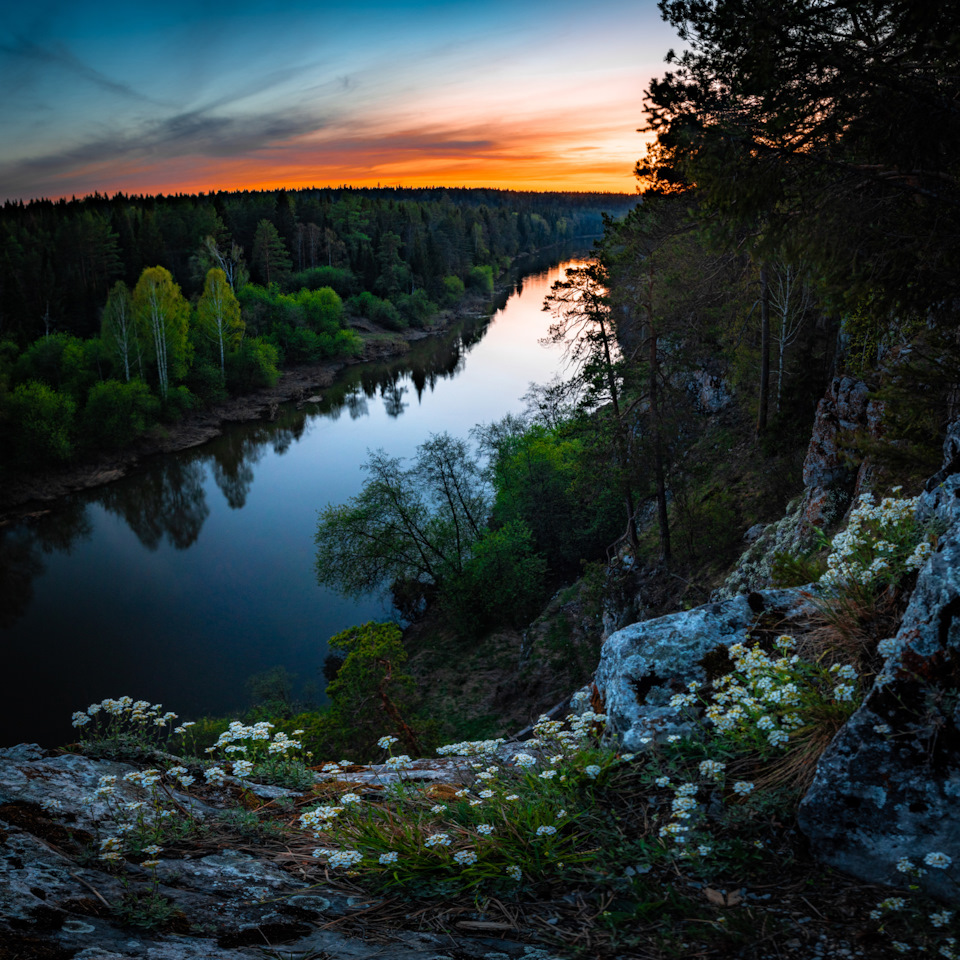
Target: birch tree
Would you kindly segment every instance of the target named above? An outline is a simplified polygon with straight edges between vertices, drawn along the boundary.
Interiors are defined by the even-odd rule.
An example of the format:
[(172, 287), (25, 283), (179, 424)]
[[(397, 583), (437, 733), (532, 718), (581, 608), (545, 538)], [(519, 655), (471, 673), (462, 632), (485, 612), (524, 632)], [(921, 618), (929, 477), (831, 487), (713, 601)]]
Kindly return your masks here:
[(149, 345), (154, 359), (159, 392), (163, 400), (167, 397), (171, 380), (178, 380), (186, 373), (188, 357), (187, 333), (190, 309), (168, 269), (158, 266), (143, 270), (133, 293), (133, 309), (136, 322), (141, 335)]
[(780, 413), (786, 349), (794, 343), (801, 332), (814, 301), (812, 290), (806, 281), (803, 263), (796, 266), (778, 259), (774, 265), (774, 276), (768, 287), (770, 305), (775, 317), (775, 323), (771, 330), (772, 337), (778, 348), (778, 372), (776, 402), (776, 411)]
[(123, 369), (125, 381), (130, 382), (132, 374), (131, 370), (135, 366), (138, 375), (142, 376), (142, 357), (134, 317), (133, 302), (130, 290), (123, 281), (117, 281), (110, 290), (101, 320), (101, 338), (106, 346), (114, 353)]
[(225, 352), (228, 347), (236, 348), (242, 339), (245, 327), (240, 314), (240, 306), (231, 288), (224, 271), (218, 268), (213, 268), (208, 271), (203, 292), (197, 304), (197, 317), (199, 329), (210, 339), (218, 345), (220, 359), (221, 375), (225, 380)]

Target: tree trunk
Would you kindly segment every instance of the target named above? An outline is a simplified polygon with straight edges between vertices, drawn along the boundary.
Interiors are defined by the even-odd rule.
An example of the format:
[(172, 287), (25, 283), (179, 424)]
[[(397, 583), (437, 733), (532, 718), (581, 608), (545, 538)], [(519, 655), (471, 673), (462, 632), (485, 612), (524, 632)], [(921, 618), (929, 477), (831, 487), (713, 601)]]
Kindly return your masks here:
[(602, 319), (600, 325), (608, 383), (615, 420), (616, 440), (622, 480), (624, 503), (627, 514), (627, 535), (635, 557), (640, 553), (635, 518), (636, 511), (628, 469), (629, 460), (620, 409), (619, 400), (606, 325)]
[(651, 319), (651, 328), (649, 334), (649, 399), (653, 430), (653, 455), (658, 515), (658, 523), (660, 542), (660, 560), (667, 563), (671, 560), (671, 549), (665, 478), (659, 405), (658, 364), (658, 339), (654, 333)]
[(770, 300), (767, 267), (765, 263), (760, 267), (761, 299), (761, 328), (760, 387), (756, 433), (758, 437), (766, 430), (768, 421), (770, 366)]

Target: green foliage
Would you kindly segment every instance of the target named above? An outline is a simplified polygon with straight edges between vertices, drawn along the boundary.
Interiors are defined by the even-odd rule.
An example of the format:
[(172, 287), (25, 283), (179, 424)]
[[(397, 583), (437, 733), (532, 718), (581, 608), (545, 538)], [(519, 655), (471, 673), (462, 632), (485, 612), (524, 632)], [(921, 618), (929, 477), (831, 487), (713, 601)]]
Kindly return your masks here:
[(321, 511), (315, 541), (317, 546), (316, 569), (319, 582), (354, 597), (401, 580), (425, 590), (462, 573), (474, 543), (479, 539), (487, 510), (488, 494), (480, 479), (478, 466), (463, 442), (443, 433), (420, 445), (413, 466), (404, 470), (401, 461), (378, 451), (370, 455), (364, 468), (369, 475), (359, 495), (343, 505), (329, 505)]
[(148, 891), (129, 891), (124, 893), (112, 907), (113, 916), (124, 925), (147, 930), (153, 930), (166, 926), (179, 912), (174, 903), (154, 890)]
[(333, 357), (357, 355), (363, 343), (354, 331), (343, 328), (343, 304), (336, 292), (328, 287), (312, 290), (303, 289), (294, 294), (284, 294), (275, 286), (268, 288), (248, 284), (239, 292), (242, 311), (249, 328), (262, 333), (265, 339), (277, 347), (287, 362), (312, 362)]
[(142, 372), (142, 347), (138, 340), (133, 308), (132, 294), (125, 283), (118, 281), (110, 290), (101, 318), (101, 339), (108, 353), (113, 356), (126, 382)]
[(326, 286), (332, 289), (342, 298), (349, 298), (358, 292), (358, 280), (351, 270), (346, 268), (327, 266), (317, 266), (294, 274), (289, 281), (294, 289), (316, 290)]
[(522, 522), (529, 529), (537, 552), (546, 556), (552, 571), (565, 575), (579, 572), (581, 561), (597, 557), (616, 537), (622, 521), (618, 499), (605, 476), (597, 471), (596, 456), (589, 444), (579, 437), (571, 424), (550, 428), (535, 424), (520, 434), (507, 436), (500, 442), (494, 458), (495, 517), (502, 523)]
[(268, 220), (264, 219), (258, 223), (254, 237), (251, 261), (256, 273), (266, 286), (283, 281), (289, 275), (292, 266), (287, 249), (274, 224)]
[(444, 300), (447, 305), (453, 305), (461, 300), (465, 292), (465, 286), (462, 280), (456, 276), (447, 276), (442, 279), (441, 284)]
[(199, 405), (204, 405), (224, 399), (228, 393), (225, 383), (225, 378), (217, 362), (207, 357), (199, 357), (195, 355), (195, 359), (186, 377), (183, 385), (196, 399)]
[(331, 638), (329, 642), (330, 649), (345, 654), (345, 659), (335, 679), (329, 683), (326, 691), (332, 705), (325, 717), (325, 724), (339, 739), (338, 746), (368, 754), (378, 737), (396, 728), (398, 719), (408, 715), (415, 692), (415, 683), (412, 676), (399, 670), (408, 657), (402, 643), (402, 632), (396, 624), (370, 622), (352, 627)]
[(24, 462), (33, 465), (45, 465), (69, 460), (74, 452), (74, 423), (76, 404), (70, 397), (37, 380), (31, 380), (17, 386), (9, 396), (6, 403), (6, 415), (10, 422), (16, 426), (15, 443), (18, 455)]
[(259, 337), (246, 337), (237, 351), (226, 358), (227, 385), (232, 393), (243, 393), (264, 387), (274, 386), (280, 376), (278, 368), (279, 354), (276, 346)]
[(866, 294), (843, 316), (841, 334), (845, 341), (845, 366), (856, 377), (870, 377), (876, 369), (880, 367), (884, 358), (892, 349), (910, 343), (922, 330), (925, 323), (917, 316), (884, 315), (880, 306), (872, 295)]
[(222, 269), (212, 268), (207, 274), (202, 295), (197, 303), (197, 325), (201, 333), (216, 345), (221, 375), (225, 377), (225, 354), (236, 348), (243, 339), (245, 327), (241, 317), (240, 305)]
[(391, 330), (402, 330), (409, 324), (407, 320), (389, 299), (382, 299), (366, 290), (357, 296), (350, 298), (347, 304), (347, 308), (350, 312), (367, 318), (374, 322)]
[[(941, 107), (957, 90), (952, 41), (960, 25), (956, 9), (937, 7), (921, 11), (905, 0), (836, 5), (697, 3), (667, 0), (660, 5), (664, 18), (682, 34), (685, 50), (667, 55), (671, 70), (650, 84), (645, 100), (656, 139), (636, 173), (663, 191), (693, 186), (713, 216), (715, 232), (734, 244), (745, 240), (765, 255), (787, 242), (817, 269), (838, 301), (855, 302), (869, 291), (886, 303), (940, 311), (956, 297), (958, 270), (955, 240), (959, 227), (952, 164), (960, 139), (960, 121)], [(898, 65), (910, 61), (909, 76)]]
[[(596, 794), (619, 763), (614, 755), (593, 746), (594, 713), (570, 718), (570, 729), (562, 730), (564, 723), (539, 723), (537, 730), (550, 762), (520, 752), (514, 757), (515, 766), (500, 767), (496, 753), (503, 740), (450, 744), (437, 751), (477, 761), (476, 768), (483, 770), (474, 786), (454, 792), (451, 788), (440, 795), (421, 784), (404, 781), (402, 773), (411, 757), (391, 755), (385, 763), (401, 772), (399, 782), (380, 802), (370, 803), (351, 793), (342, 797), (340, 805), (323, 804), (301, 816), (301, 824), (313, 830), (318, 842), (329, 844), (318, 851), (332, 869), (358, 867), (365, 879), (376, 887), (408, 895), (446, 895), (462, 891), (488, 893), (516, 891), (518, 885), (554, 881), (576, 865), (592, 861), (598, 852), (581, 824), (595, 801)], [(397, 737), (386, 736), (379, 743), (390, 752)]]
[(165, 400), (172, 386), (185, 376), (191, 359), (188, 331), (190, 308), (168, 270), (159, 266), (143, 270), (133, 292), (132, 299), (135, 322), (145, 355), (157, 380), (160, 397)]
[(96, 447), (106, 449), (119, 449), (128, 444), (147, 430), (155, 422), (160, 404), (141, 380), (122, 382), (115, 380), (107, 380), (95, 384), (89, 392), (82, 416), (81, 427), (85, 439)]
[(344, 314), (343, 303), (339, 295), (330, 286), (312, 290), (303, 289), (293, 298), (299, 308), (302, 322), (314, 332), (331, 334), (336, 333), (342, 325)]
[(512, 521), (499, 529), (485, 532), (473, 546), (470, 558), (464, 566), (462, 573), (445, 585), (441, 599), (444, 609), (461, 635), (476, 635), (490, 629), (505, 625), (521, 627), (527, 624), (536, 616), (547, 595), (547, 560), (535, 550), (531, 533), (522, 521)]
[(469, 272), (467, 279), (467, 286), (471, 289), (475, 290), (485, 295), (492, 295), (494, 287), (493, 268), (488, 265), (473, 266)]
[(86, 391), (97, 378), (96, 361), (99, 344), (95, 341), (84, 341), (70, 334), (55, 333), (37, 340), (21, 353), (14, 366), (12, 376), (13, 383), (24, 383), (31, 380), (40, 381), (71, 396), (75, 400), (82, 401)]
[(736, 558), (742, 547), (742, 534), (738, 523), (737, 502), (733, 494), (711, 483), (705, 487), (696, 483), (689, 489), (683, 489), (680, 483), (673, 486), (674, 500), (675, 531), (686, 558), (698, 561), (703, 564), (721, 567)]
[(197, 400), (186, 385), (180, 385), (169, 390), (166, 397), (161, 400), (160, 409), (160, 418), (163, 422), (172, 423), (179, 421), (188, 413), (198, 406)]
[(402, 318), (411, 326), (415, 328), (422, 328), (429, 319), (437, 313), (438, 308), (429, 298), (426, 292), (422, 289), (418, 289), (410, 294), (401, 294), (396, 297), (396, 306)]
[(913, 338), (908, 350), (899, 344), (888, 353), (889, 362), (880, 370), (879, 383), (870, 396), (882, 411), (882, 435), (879, 441), (865, 434), (852, 439), (861, 454), (871, 456), (890, 476), (890, 482), (908, 482), (915, 486), (922, 483), (941, 467), (943, 437), (947, 426), (956, 414), (957, 372), (960, 367), (960, 339), (956, 325), (927, 328)]
[(783, 588), (803, 586), (818, 581), (826, 569), (826, 558), (820, 549), (816, 548), (798, 554), (782, 551), (775, 551), (771, 568), (771, 578), (774, 585)]

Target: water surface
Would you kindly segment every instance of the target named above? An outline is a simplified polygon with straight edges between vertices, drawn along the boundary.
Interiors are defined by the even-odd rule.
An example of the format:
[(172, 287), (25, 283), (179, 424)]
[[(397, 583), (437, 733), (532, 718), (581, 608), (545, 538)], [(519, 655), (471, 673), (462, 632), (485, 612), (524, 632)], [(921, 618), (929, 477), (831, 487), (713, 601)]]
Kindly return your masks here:
[(529, 382), (547, 382), (563, 363), (559, 348), (541, 345), (551, 318), (541, 307), (560, 265), (526, 276), (495, 315), (466, 323), (456, 332), (416, 343), (408, 356), (393, 363), (350, 366), (318, 404), (282, 407), (277, 421), (232, 425), (223, 436), (194, 450), (157, 458), (135, 475), (59, 503), (49, 518), (0, 530), (0, 636), (5, 662), (0, 681), (0, 745), (32, 740), (50, 745), (70, 739), (69, 714), (96, 700), (125, 695), (161, 703), (185, 718), (240, 710), (247, 702), (245, 682), (252, 675), (280, 665), (322, 692), (327, 638), (355, 623), (392, 617), (389, 603), (376, 595), (353, 602), (315, 584), (312, 543), (319, 509), (329, 502), (342, 502), (360, 491), (367, 452), (382, 447), (390, 456), (409, 457), (429, 435), (445, 431), (464, 437), (472, 426), (521, 410)]

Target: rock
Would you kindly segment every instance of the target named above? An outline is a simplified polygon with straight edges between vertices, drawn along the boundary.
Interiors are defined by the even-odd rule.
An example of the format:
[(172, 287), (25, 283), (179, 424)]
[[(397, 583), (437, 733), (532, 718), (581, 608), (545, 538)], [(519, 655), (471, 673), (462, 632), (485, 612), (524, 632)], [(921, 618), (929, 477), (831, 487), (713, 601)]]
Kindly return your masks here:
[[(862, 431), (875, 438), (880, 436), (882, 407), (870, 399), (867, 384), (850, 377), (836, 377), (832, 382), (818, 405), (803, 468), (804, 491), (800, 497), (789, 505), (783, 518), (768, 525), (751, 541), (752, 545), (742, 556), (722, 587), (714, 593), (714, 599), (720, 600), (770, 586), (774, 559), (777, 553), (801, 553), (812, 547), (814, 527), (823, 529), (841, 519), (859, 494), (869, 483), (869, 464), (862, 464), (858, 470), (851, 467), (845, 455), (847, 435)], [(755, 531), (758, 525), (753, 525), (748, 533)]]
[[(328, 956), (349, 960), (372, 960), (386, 956), (404, 960), (432, 960), (444, 956), (481, 959), (494, 953), (506, 959), (525, 956), (529, 948), (518, 942), (485, 937), (482, 931), (437, 935), (379, 923), (375, 938), (329, 928), (330, 923), (370, 905), (327, 883), (310, 852), (312, 839), (304, 834), (259, 855), (208, 841), (174, 841), (159, 855), (155, 873), (129, 860), (112, 867), (97, 858), (98, 838), (114, 832), (113, 809), (126, 800), (143, 799), (134, 786), (121, 778), (136, 767), (72, 754), (57, 754), (31, 744), (0, 749), (0, 956), (72, 957), (76, 960), (254, 960), (269, 955), (297, 957)], [(131, 892), (143, 896), (153, 891), (174, 913), (162, 929), (146, 929), (128, 922), (117, 911)], [(416, 762), (408, 778), (448, 780), (470, 761), (452, 759)], [(213, 819), (220, 813), (213, 805), (173, 792), (176, 803)], [(81, 800), (94, 792), (103, 776), (117, 776), (114, 799), (101, 797), (92, 803)], [(237, 799), (231, 789), (205, 790), (214, 802)], [(397, 781), (398, 773), (377, 767), (372, 774), (381, 783)], [(62, 805), (60, 813), (47, 813), (39, 804), (54, 799)]]
[(953, 859), (949, 869), (929, 869), (917, 882), (930, 894), (952, 902), (960, 902), (960, 612), (960, 475), (953, 475), (933, 491), (923, 495), (918, 513), (923, 518), (936, 517), (946, 528), (935, 553), (922, 568), (889, 657), (867, 697), (820, 758), (814, 783), (801, 803), (799, 821), (817, 856), (832, 866), (868, 881), (903, 885), (906, 878), (894, 866), (904, 856), (919, 866), (926, 853), (941, 852)]
[(858, 432), (865, 432), (874, 437), (879, 437), (882, 407), (869, 399), (869, 389), (863, 381), (844, 376), (833, 379), (825, 395), (818, 404), (811, 437), (803, 467), (803, 481), (806, 489), (803, 519), (808, 524), (823, 527), (837, 519), (849, 504), (861, 479), (843, 453), (849, 437)]
[(948, 477), (960, 471), (960, 418), (949, 424), (943, 446), (943, 468), (928, 480), (925, 488), (928, 492), (933, 490)]
[(680, 719), (678, 709), (669, 705), (670, 697), (684, 689), (691, 680), (702, 681), (707, 677), (703, 659), (719, 648), (724, 651), (735, 643), (744, 642), (748, 631), (762, 613), (765, 617), (784, 622), (784, 632), (789, 632), (788, 622), (809, 612), (808, 602), (801, 589), (772, 590), (701, 606), (691, 610), (641, 622), (617, 631), (604, 642), (595, 681), (608, 717), (607, 733), (617, 737), (620, 749), (636, 752), (644, 749), (643, 738), (689, 733), (692, 723)]
[(753, 544), (763, 534), (766, 529), (766, 525), (759, 523), (753, 525), (744, 533), (743, 540), (748, 543)]
[(694, 398), (699, 413), (712, 414), (719, 413), (733, 401), (733, 394), (728, 384), (722, 377), (715, 375), (704, 369), (700, 369), (689, 376), (686, 386), (688, 391)]

